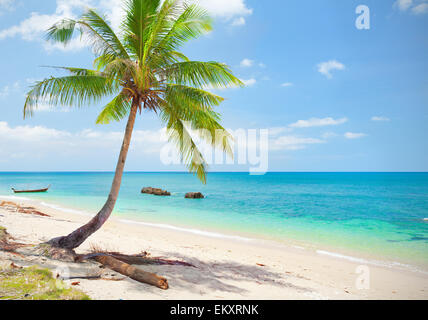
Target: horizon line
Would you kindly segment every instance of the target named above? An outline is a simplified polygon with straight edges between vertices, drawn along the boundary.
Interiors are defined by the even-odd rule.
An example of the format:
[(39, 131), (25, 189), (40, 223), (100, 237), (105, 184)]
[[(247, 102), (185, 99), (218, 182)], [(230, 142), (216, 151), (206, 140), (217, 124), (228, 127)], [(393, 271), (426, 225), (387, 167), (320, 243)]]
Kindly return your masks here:
[[(275, 173), (428, 173), (428, 171), (305, 171), (269, 171), (264, 174)], [(0, 174), (7, 173), (115, 173), (115, 171), (92, 170), (88, 170), (54, 171), (33, 171), (29, 170), (19, 171), (14, 171), (0, 171)], [(132, 170), (128, 171), (124, 171), (124, 173), (162, 173), (169, 174), (167, 173), (193, 174), (193, 173), (185, 171), (135, 171)], [(244, 173), (250, 174), (250, 172), (246, 171), (210, 171), (206, 174), (217, 173)], [(255, 175), (264, 175), (262, 174), (252, 174)]]

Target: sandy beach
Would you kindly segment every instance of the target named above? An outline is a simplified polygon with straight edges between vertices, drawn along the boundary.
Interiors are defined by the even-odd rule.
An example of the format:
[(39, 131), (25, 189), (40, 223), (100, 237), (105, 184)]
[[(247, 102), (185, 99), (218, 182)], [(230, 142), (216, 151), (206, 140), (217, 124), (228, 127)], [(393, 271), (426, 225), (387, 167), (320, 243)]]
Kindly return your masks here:
[[(360, 275), (356, 271), (361, 270), (361, 263), (328, 256), (307, 250), (268, 241), (243, 241), (217, 238), (160, 228), (122, 222), (113, 217), (106, 225), (79, 248), (78, 253), (89, 252), (91, 244), (110, 251), (118, 251), (128, 254), (135, 254), (144, 251), (149, 252), (152, 256), (183, 261), (193, 264), (196, 268), (180, 266), (143, 266), (144, 270), (156, 273), (167, 278), (171, 289), (165, 291), (127, 279), (119, 281), (95, 280), (80, 280), (79, 288), (85, 292), (93, 299), (186, 299), (365, 299), (428, 299), (428, 273), (402, 270), (381, 266), (367, 265), (369, 272), (369, 289), (358, 287), (356, 283)], [(87, 216), (69, 213), (43, 206), (34, 201), (12, 200), (21, 205), (32, 206), (51, 217), (43, 217), (18, 213), (0, 209), (0, 226), (7, 228), (8, 232), (20, 242), (29, 243), (39, 243), (54, 237), (67, 234), (89, 220)], [(68, 264), (34, 256), (30, 263), (19, 257), (0, 251), (0, 259), (4, 261), (12, 261), (18, 265), (35, 264), (53, 269), (66, 264), (70, 269), (71, 275), (81, 275), (99, 267), (94, 263), (81, 265), (72, 263)]]

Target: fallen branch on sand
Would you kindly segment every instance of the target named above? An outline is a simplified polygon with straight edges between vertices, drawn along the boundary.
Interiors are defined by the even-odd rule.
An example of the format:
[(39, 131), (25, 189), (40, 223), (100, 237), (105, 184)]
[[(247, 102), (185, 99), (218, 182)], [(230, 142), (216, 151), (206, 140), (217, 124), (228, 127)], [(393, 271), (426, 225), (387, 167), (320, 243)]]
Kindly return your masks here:
[(86, 255), (82, 255), (76, 256), (75, 261), (80, 262), (90, 259), (94, 260), (111, 269), (117, 272), (127, 276), (137, 281), (158, 287), (165, 290), (169, 287), (167, 279), (164, 278), (152, 273), (146, 272), (131, 265), (174, 265), (190, 267), (196, 267), (186, 262), (173, 260), (169, 260), (158, 258), (149, 258), (147, 253), (136, 255), (126, 255), (115, 252), (107, 252), (95, 247), (92, 248), (93, 253)]
[(153, 273), (146, 272), (127, 263), (121, 261), (105, 253), (94, 253), (87, 255), (78, 255), (72, 250), (54, 247), (48, 244), (42, 244), (38, 246), (38, 251), (43, 255), (51, 258), (73, 262), (82, 262), (89, 259), (94, 260), (106, 267), (121, 274), (139, 282), (155, 286), (165, 290), (169, 288), (167, 279), (159, 276)]
[(147, 253), (143, 254), (135, 255), (125, 255), (120, 253), (114, 252), (106, 252), (98, 249), (94, 249), (92, 254), (85, 255), (81, 255), (76, 257), (75, 261), (78, 262), (85, 260), (92, 259), (99, 256), (109, 256), (114, 258), (125, 263), (132, 265), (170, 265), (179, 266), (192, 267), (196, 268), (195, 266), (189, 263), (181, 261), (174, 260), (170, 260), (159, 258), (151, 258), (147, 257)]
[[(39, 254), (49, 258), (63, 261), (79, 263), (90, 259), (95, 261), (110, 269), (130, 278), (143, 283), (155, 286), (164, 290), (168, 289), (168, 281), (164, 278), (152, 273), (147, 272), (123, 262), (104, 253), (95, 253), (87, 255), (78, 255), (72, 250), (54, 247), (48, 244), (41, 244), (36, 249)], [(101, 279), (105, 278), (98, 278)]]
[(147, 272), (123, 262), (120, 261), (110, 256), (102, 255), (104, 256), (97, 256), (94, 258), (96, 261), (117, 272), (127, 276), (134, 280), (144, 283), (152, 285), (164, 290), (167, 290), (169, 287), (167, 279), (159, 276), (153, 273)]
[(40, 216), (45, 217), (50, 217), (50, 216), (37, 210), (33, 207), (23, 207), (13, 202), (5, 201), (0, 202), (0, 207), (8, 211), (9, 212), (15, 212)]

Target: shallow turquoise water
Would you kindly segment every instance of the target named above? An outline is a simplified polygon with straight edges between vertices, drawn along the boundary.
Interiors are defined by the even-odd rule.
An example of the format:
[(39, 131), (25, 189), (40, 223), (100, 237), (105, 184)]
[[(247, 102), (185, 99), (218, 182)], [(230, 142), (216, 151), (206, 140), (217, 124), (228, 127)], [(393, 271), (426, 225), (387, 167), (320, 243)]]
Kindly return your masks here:
[[(264, 176), (251, 176), (245, 173), (210, 173), (207, 186), (202, 186), (194, 176), (182, 173), (125, 173), (120, 196), (114, 214), (119, 217), (241, 236), (287, 241), (293, 240), (296, 244), (313, 245), (319, 248), (332, 248), (387, 260), (428, 266), (428, 223), (422, 220), (428, 217), (428, 173), (270, 173)], [(68, 207), (96, 213), (105, 201), (113, 177), (113, 173), (0, 173), (0, 195), (12, 195), (9, 187), (14, 186), (18, 188), (52, 186), (47, 194), (26, 194), (22, 196)], [(140, 194), (141, 188), (147, 186), (164, 188), (173, 193), (172, 197), (157, 197)], [(208, 197), (203, 200), (184, 200), (184, 193), (201, 191)]]

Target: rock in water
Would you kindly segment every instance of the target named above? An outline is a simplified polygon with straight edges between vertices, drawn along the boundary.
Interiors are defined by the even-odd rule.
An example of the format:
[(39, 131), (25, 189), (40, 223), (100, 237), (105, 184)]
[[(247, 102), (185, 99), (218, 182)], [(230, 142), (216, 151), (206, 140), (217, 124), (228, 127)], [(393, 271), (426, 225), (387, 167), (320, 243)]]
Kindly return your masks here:
[(141, 193), (145, 194), (149, 194), (159, 196), (171, 196), (171, 193), (165, 190), (164, 190), (157, 188), (147, 187), (142, 189)]
[(203, 194), (198, 192), (199, 193), (187, 193), (185, 196), (186, 199), (204, 199), (204, 195)]

